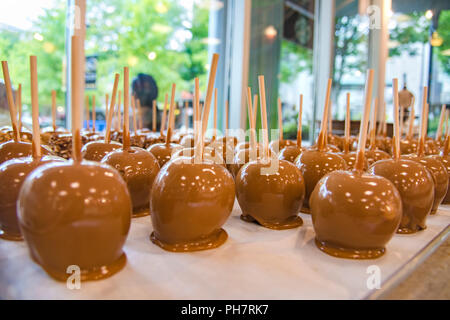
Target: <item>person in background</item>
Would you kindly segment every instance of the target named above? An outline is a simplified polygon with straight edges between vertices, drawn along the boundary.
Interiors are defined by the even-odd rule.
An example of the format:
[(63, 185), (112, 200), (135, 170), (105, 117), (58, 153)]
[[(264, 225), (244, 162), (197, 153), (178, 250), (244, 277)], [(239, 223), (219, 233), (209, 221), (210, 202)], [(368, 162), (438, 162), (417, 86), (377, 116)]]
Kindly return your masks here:
[[(142, 119), (144, 128), (151, 128), (152, 114), (152, 102), (157, 99), (158, 95), (158, 88), (156, 82), (152, 76), (147, 74), (139, 73), (132, 81), (132, 93), (135, 98), (140, 100), (141, 105), (142, 109)], [(157, 126), (159, 129), (160, 115), (161, 111), (157, 109)]]

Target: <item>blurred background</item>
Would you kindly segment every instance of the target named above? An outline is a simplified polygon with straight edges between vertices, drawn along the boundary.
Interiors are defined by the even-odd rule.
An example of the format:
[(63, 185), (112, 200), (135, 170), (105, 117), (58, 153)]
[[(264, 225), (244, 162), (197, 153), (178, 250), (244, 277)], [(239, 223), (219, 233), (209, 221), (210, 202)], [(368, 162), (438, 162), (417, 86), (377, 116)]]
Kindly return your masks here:
[[(211, 53), (217, 52), (221, 54), (216, 85), (219, 89), (219, 128), (223, 128), (225, 99), (230, 102), (230, 128), (247, 126), (246, 87), (250, 85), (254, 94), (258, 92), (257, 74), (265, 74), (270, 126), (277, 128), (277, 97), (282, 99), (284, 132), (286, 138), (295, 138), (299, 93), (304, 94), (303, 120), (304, 138), (312, 137), (317, 131), (317, 119), (321, 118), (326, 80), (329, 76), (333, 79), (332, 114), (335, 121), (345, 119), (345, 93), (351, 92), (351, 117), (356, 120), (360, 119), (366, 70), (370, 67), (375, 68), (378, 87), (375, 94), (385, 100), (387, 120), (392, 121), (391, 79), (396, 76), (416, 97), (415, 116), (419, 117), (422, 86), (429, 86), (430, 117), (429, 132), (436, 130), (441, 104), (450, 104), (450, 1), (382, 0), (162, 0), (88, 0), (86, 22), (86, 95), (96, 95), (99, 122), (104, 114), (105, 94), (111, 92), (114, 72), (121, 72), (123, 66), (129, 65), (132, 78), (141, 73), (150, 75), (155, 79), (158, 89), (158, 107), (162, 108), (165, 93), (169, 93), (172, 82), (177, 83), (177, 101), (191, 101), (195, 77), (199, 77), (202, 93), (205, 89)], [(0, 60), (8, 60), (13, 85), (21, 83), (23, 87), (23, 120), (26, 126), (30, 124), (29, 54), (38, 56), (39, 98), (41, 110), (41, 126), (48, 126), (51, 121), (51, 90), (57, 90), (57, 116), (59, 125), (64, 125), (70, 106), (67, 99), (68, 57), (69, 22), (74, 1), (56, 0), (0, 1)], [(2, 124), (10, 124), (3, 87), (0, 83), (0, 120)]]

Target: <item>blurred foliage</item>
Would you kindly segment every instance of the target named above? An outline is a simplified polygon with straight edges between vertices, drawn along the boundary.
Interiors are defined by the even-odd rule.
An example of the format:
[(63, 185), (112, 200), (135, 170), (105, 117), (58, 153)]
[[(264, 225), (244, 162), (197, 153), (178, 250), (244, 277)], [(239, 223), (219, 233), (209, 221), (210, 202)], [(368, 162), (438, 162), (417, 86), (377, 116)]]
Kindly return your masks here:
[(446, 73), (450, 75), (450, 10), (442, 11), (439, 18), (438, 33), (443, 39), (443, 43), (438, 49), (438, 55), (439, 59), (442, 64), (442, 66)]
[[(122, 75), (123, 66), (130, 66), (130, 78), (140, 72), (151, 74), (155, 79), (159, 89), (158, 101), (162, 102), (172, 83), (176, 83), (178, 94), (183, 90), (191, 90), (194, 77), (206, 75), (207, 53), (207, 44), (203, 43), (208, 33), (208, 7), (196, 5), (203, 0), (196, 1), (192, 15), (178, 0), (92, 0), (87, 3), (87, 32), (85, 45), (86, 55), (98, 55), (97, 74), (97, 89), (89, 90), (89, 94), (96, 94), (98, 106), (103, 103), (105, 94), (111, 92), (114, 73), (118, 72)], [(9, 61), (11, 77), (14, 84), (23, 83), (23, 104), (30, 104), (29, 73), (29, 55), (34, 54), (38, 56), (39, 97), (41, 105), (48, 115), (51, 102), (51, 90), (56, 89), (58, 105), (63, 104), (65, 93), (65, 40), (66, 18), (66, 0), (57, 0), (52, 8), (43, 9), (43, 13), (33, 24), (32, 32), (0, 30), (0, 48), (1, 58)], [(204, 90), (206, 80), (201, 77), (200, 84)], [(149, 52), (156, 54), (154, 60), (149, 59)]]
[(306, 48), (287, 40), (283, 39), (281, 43), (280, 76), (281, 74), (280, 81), (283, 83), (289, 83), (295, 80), (299, 73), (307, 70), (312, 74), (312, 50)]

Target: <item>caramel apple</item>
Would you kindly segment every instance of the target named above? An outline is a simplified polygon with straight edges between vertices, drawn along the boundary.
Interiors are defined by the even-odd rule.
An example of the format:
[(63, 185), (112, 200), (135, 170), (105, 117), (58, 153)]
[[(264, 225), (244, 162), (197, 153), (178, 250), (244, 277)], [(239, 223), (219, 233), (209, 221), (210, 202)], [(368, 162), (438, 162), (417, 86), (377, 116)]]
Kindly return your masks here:
[(336, 257), (354, 259), (371, 259), (379, 257), (384, 254), (386, 244), (393, 236), (400, 222), (402, 211), (402, 203), (399, 193), (395, 187), (389, 180), (379, 176), (370, 175), (363, 172), (363, 162), (370, 106), (370, 101), (372, 93), (373, 70), (369, 70), (368, 79), (365, 96), (365, 107), (361, 123), (357, 162), (353, 171), (334, 171), (324, 176), (319, 182), (312, 193), (310, 201), (313, 226), (316, 234), (315, 243), (320, 250), (328, 254)]
[[(221, 228), (229, 216), (233, 207), (235, 195), (234, 182), (229, 172), (222, 166), (202, 159), (202, 149), (204, 145), (202, 138), (206, 131), (217, 64), (218, 55), (214, 53), (211, 65), (205, 104), (201, 126), (196, 126), (197, 134), (200, 138), (194, 158), (187, 158), (183, 157), (171, 160), (161, 169), (157, 176), (152, 189), (150, 206), (152, 212), (151, 217), (154, 230), (151, 235), (152, 242), (164, 249), (170, 251), (179, 252), (210, 249), (220, 246), (227, 240), (227, 233)], [(195, 95), (194, 102), (198, 109), (199, 97), (198, 78), (195, 83)]]
[(35, 73), (34, 69), (36, 61), (36, 56), (31, 56), (32, 84), (31, 88), (32, 92), (32, 102), (33, 130), (36, 134), (33, 138), (32, 153), (33, 157), (17, 158), (7, 161), (0, 165), (0, 199), (0, 238), (11, 240), (22, 240), (23, 238), (19, 226), (17, 216), (17, 201), (19, 192), (26, 177), (36, 168), (44, 164), (55, 161), (65, 161), (61, 158), (52, 156), (43, 156), (39, 147), (40, 143), (39, 114), (37, 96), (37, 80), (34, 79)]
[(426, 218), (431, 211), (433, 205), (435, 189), (432, 175), (423, 165), (417, 162), (400, 158), (400, 132), (398, 129), (398, 98), (396, 98), (395, 91), (398, 90), (398, 82), (394, 78), (394, 107), (395, 131), (394, 138), (395, 142), (394, 155), (394, 159), (380, 161), (376, 163), (369, 168), (369, 173), (385, 177), (395, 185), (401, 196), (403, 212), (401, 221), (397, 233), (414, 233), (426, 228)]
[(302, 116), (303, 100), (303, 96), (301, 93), (300, 98), (299, 110), (298, 119), (297, 140), (295, 145), (289, 145), (280, 150), (278, 157), (281, 160), (286, 160), (292, 163), (294, 163), (296, 159), (305, 149), (306, 148), (302, 148)]
[[(128, 89), (128, 79), (125, 78), (124, 85), (124, 143), (123, 148), (117, 149), (109, 153), (100, 161), (109, 165), (118, 171), (126, 183), (131, 197), (134, 217), (144, 216), (149, 214), (149, 205), (150, 193), (155, 177), (159, 170), (158, 162), (152, 154), (142, 148), (134, 147), (130, 147), (128, 115), (128, 100), (129, 96)], [(125, 77), (128, 77), (128, 71), (124, 72)]]
[(82, 160), (81, 153), (81, 119), (82, 89), (84, 81), (81, 70), (82, 54), (81, 37), (72, 35), (72, 102), (73, 160), (67, 162), (46, 164), (37, 168), (25, 179), (19, 195), (18, 204), (18, 214), (19, 224), (32, 257), (49, 275), (58, 280), (65, 282), (70, 275), (67, 271), (71, 265), (80, 268), (80, 280), (95, 280), (108, 277), (122, 269), (126, 263), (126, 256), (122, 249), (130, 227), (132, 206), (127, 187), (119, 173), (108, 165)]
[[(444, 143), (444, 147), (441, 153), (438, 157), (436, 157), (444, 166), (446, 168), (449, 179), (449, 184), (450, 182), (450, 157), (449, 153), (450, 147), (450, 139), (447, 135), (445, 142)], [(442, 204), (449, 204), (450, 202), (450, 188), (448, 188), (447, 192), (442, 202)]]
[(303, 176), (305, 183), (305, 197), (302, 209), (302, 212), (309, 213), (309, 202), (310, 196), (318, 181), (326, 174), (336, 170), (345, 170), (347, 167), (343, 158), (334, 153), (326, 151), (327, 119), (328, 114), (329, 96), (331, 88), (331, 78), (328, 82), (327, 97), (326, 97), (321, 129), (318, 139), (317, 146), (306, 150), (297, 158), (295, 164), (300, 170)]
[(117, 90), (119, 79), (119, 75), (120, 74), (116, 73), (114, 83), (113, 90), (110, 103), (110, 107), (108, 108), (106, 129), (105, 134), (105, 139), (102, 141), (91, 141), (84, 145), (81, 151), (83, 159), (93, 161), (101, 161), (105, 155), (121, 147), (121, 144), (117, 142), (111, 140), (111, 126), (112, 118), (114, 111), (114, 107), (116, 98)]

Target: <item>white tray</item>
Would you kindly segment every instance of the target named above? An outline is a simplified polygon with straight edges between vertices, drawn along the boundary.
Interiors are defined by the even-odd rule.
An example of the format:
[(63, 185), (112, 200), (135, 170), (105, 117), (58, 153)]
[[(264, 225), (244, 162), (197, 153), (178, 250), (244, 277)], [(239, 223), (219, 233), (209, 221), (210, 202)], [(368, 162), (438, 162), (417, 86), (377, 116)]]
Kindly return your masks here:
[[(172, 253), (164, 251), (150, 242), (149, 235), (152, 229), (150, 216), (133, 219), (125, 249), (128, 259), (127, 266), (113, 277), (99, 281), (81, 283), (81, 289), (69, 290), (65, 283), (54, 281), (37, 265), (29, 257), (25, 243), (0, 240), (0, 299), (353, 299), (376, 298), (408, 274), (434, 250), (450, 234), (450, 206), (442, 206), (437, 214), (428, 218), (426, 230), (412, 235), (395, 235), (388, 245), (386, 255), (374, 260), (350, 260), (335, 258), (323, 253), (316, 248), (310, 216), (301, 214), (305, 225), (296, 229), (277, 231), (266, 229), (257, 225), (244, 222), (239, 219), (240, 211), (236, 201), (232, 215), (224, 227), (230, 236), (227, 242), (217, 249), (192, 253)], [(367, 268), (373, 264), (380, 268), (382, 285), (380, 290), (367, 288)]]

